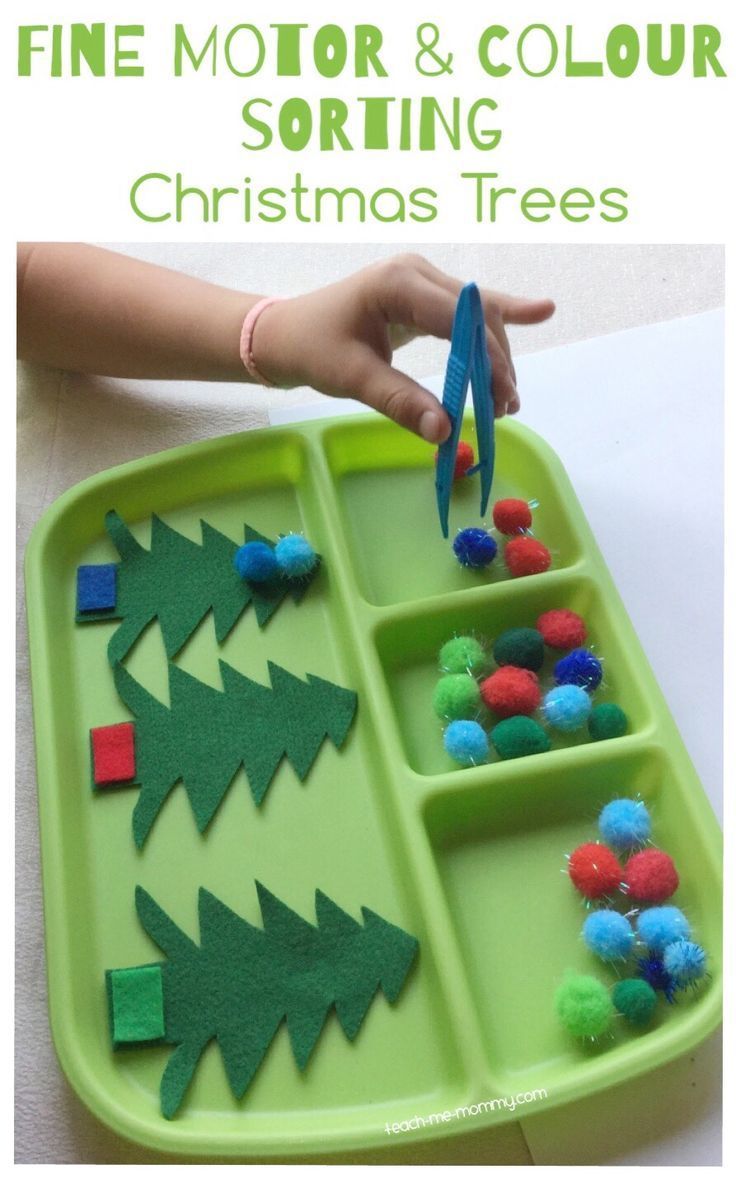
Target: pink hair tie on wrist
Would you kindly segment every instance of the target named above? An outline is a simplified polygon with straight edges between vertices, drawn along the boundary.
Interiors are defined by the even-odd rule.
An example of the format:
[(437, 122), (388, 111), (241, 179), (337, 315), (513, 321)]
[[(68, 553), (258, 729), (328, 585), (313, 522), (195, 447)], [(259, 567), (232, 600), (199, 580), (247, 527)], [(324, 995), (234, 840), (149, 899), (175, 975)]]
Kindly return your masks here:
[(257, 320), (266, 308), (285, 299), (277, 296), (273, 296), (260, 299), (248, 312), (243, 323), (240, 340), (240, 357), (245, 368), (252, 378), (262, 385), (269, 387), (277, 386), (261, 374), (256, 364), (253, 352), (253, 337)]

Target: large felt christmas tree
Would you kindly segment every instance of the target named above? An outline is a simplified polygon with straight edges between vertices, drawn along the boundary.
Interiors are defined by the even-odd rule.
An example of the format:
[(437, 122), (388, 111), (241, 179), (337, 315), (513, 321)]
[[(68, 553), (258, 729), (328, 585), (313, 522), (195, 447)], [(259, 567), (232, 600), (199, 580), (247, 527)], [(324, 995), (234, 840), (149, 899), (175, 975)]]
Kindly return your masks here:
[[(105, 526), (120, 555), (120, 563), (82, 567), (82, 589), (91, 593), (85, 602), (78, 599), (77, 622), (123, 619), (107, 646), (110, 662), (122, 661), (148, 624), (158, 617), (167, 656), (174, 658), (207, 613), (212, 609), (217, 640), (221, 644), (248, 605), (253, 603), (258, 624), (263, 627), (289, 593), (296, 602), (303, 597), (317, 570), (294, 580), (281, 575), (266, 583), (248, 583), (234, 570), (234, 557), (239, 545), (203, 520), (201, 545), (174, 530), (156, 515), (152, 515), (151, 548), (141, 546), (117, 512), (109, 511), (105, 519)], [(262, 541), (271, 546), (273, 542), (245, 524), (243, 542)]]
[(286, 1022), (295, 1061), (301, 1070), (309, 1059), (332, 1006), (347, 1038), (355, 1038), (379, 986), (390, 1003), (398, 997), (419, 947), (416, 939), (364, 907), (362, 926), (319, 890), (315, 894), (317, 926), (309, 923), (257, 883), (263, 929), (249, 924), (203, 887), (199, 894), (200, 945), (183, 933), (143, 888), (136, 889), (136, 905), (141, 924), (167, 958), (158, 964), (107, 971), (106, 977), (113, 1042), (116, 1047), (160, 1042), (177, 1045), (160, 1082), (161, 1107), (165, 1118), (172, 1118), (179, 1108), (206, 1045), (217, 1037), (231, 1089), (238, 1099), (244, 1095), (282, 1021)]
[[(304, 682), (276, 664), (269, 663), (270, 688), (259, 684), (220, 660), (223, 690), (214, 689), (175, 665), (169, 664), (170, 708), (158, 701), (119, 663), (114, 666), (114, 680), (120, 698), (135, 717), (135, 722), (92, 730), (93, 781), (100, 787), (132, 783), (140, 784), (140, 794), (133, 816), (134, 841), (141, 848), (168, 794), (180, 780), (184, 782), (199, 831), (205, 831), (241, 764), (245, 770), (255, 802), (260, 805), (282, 759), (287, 759), (301, 780), (305, 779), (326, 737), (338, 748), (344, 743), (356, 712), (357, 694), (309, 673)], [(119, 749), (109, 752), (113, 742)]]

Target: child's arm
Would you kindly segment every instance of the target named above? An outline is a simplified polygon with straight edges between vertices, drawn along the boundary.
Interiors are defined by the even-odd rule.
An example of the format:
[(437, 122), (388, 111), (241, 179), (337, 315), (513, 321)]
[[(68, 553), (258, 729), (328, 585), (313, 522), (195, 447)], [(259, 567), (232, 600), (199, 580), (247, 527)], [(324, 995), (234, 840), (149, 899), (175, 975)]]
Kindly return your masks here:
[[(261, 297), (224, 288), (122, 255), (83, 244), (20, 244), (18, 268), (18, 356), (68, 370), (126, 377), (253, 382), (240, 359), (240, 333), (245, 316)], [(449, 339), (460, 284), (418, 256), (410, 255), (391, 258), (317, 291), (268, 306), (257, 319), (251, 348), (259, 373), (280, 387), (306, 384), (328, 395), (355, 397), (434, 443), (445, 439), (450, 423), (434, 396), (391, 365), (393, 350), (417, 335), (430, 334)], [(520, 405), (504, 322), (534, 323), (548, 318), (555, 308), (551, 301), (522, 299), (483, 291), (490, 352), (493, 358), (496, 413), (515, 412)]]

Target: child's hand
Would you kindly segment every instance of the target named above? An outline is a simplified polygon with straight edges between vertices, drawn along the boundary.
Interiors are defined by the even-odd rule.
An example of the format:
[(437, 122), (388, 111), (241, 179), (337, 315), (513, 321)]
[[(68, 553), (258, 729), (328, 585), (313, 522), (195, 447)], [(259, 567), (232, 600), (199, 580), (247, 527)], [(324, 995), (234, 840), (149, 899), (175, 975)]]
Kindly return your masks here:
[[(443, 442), (450, 432), (449, 420), (435, 397), (391, 364), (393, 351), (419, 335), (429, 334), (449, 340), (461, 282), (446, 275), (417, 254), (397, 256), (309, 294), (273, 304), (264, 310), (256, 322), (252, 345), (254, 359), (261, 375), (280, 386), (308, 385), (331, 396), (356, 398), (433, 443)], [(516, 377), (504, 323), (532, 324), (545, 320), (554, 313), (554, 303), (547, 299), (524, 299), (482, 289), (489, 351), (492, 359), (496, 416), (517, 412), (520, 406), (515, 384)]]

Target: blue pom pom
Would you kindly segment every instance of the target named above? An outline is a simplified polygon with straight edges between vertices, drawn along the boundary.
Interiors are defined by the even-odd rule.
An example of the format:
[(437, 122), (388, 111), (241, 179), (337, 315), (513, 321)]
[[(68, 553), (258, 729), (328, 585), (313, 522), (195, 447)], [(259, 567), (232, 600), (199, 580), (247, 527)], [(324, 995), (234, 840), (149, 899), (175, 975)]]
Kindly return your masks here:
[(314, 568), (317, 562), (317, 555), (314, 549), (304, 536), (294, 533), (280, 538), (275, 545), (275, 555), (279, 567), (288, 578), (296, 578), (308, 575)]
[(456, 556), (461, 565), (471, 568), (484, 568), (494, 560), (497, 552), (497, 544), (494, 538), (483, 528), (472, 527), (461, 530), (456, 536), (453, 543), (453, 549)]
[(664, 968), (676, 987), (682, 988), (692, 985), (704, 975), (706, 967), (706, 955), (701, 946), (689, 940), (677, 940), (667, 946), (664, 951), (663, 958)]
[(604, 808), (599, 817), (599, 829), (604, 842), (612, 847), (627, 850), (642, 846), (649, 840), (651, 832), (651, 823), (649, 813), (645, 805), (640, 801), (622, 798), (611, 801)]
[(663, 992), (668, 1002), (672, 1003), (674, 1001), (676, 985), (664, 966), (662, 958), (653, 953), (651, 953), (637, 961), (637, 967), (638, 975), (646, 981), (656, 990)]
[(607, 961), (625, 960), (630, 954), (634, 944), (635, 937), (628, 919), (617, 911), (605, 909), (592, 912), (586, 919), (583, 928), (583, 938), (587, 946), (598, 956)]
[(577, 685), (590, 690), (596, 689), (600, 684), (603, 673), (602, 665), (595, 655), (587, 649), (579, 648), (572, 651), (557, 662), (554, 668), (554, 677), (557, 685)]
[(589, 717), (592, 707), (590, 698), (586, 691), (578, 685), (571, 684), (557, 686), (546, 694), (543, 704), (543, 712), (546, 719), (551, 726), (562, 732), (573, 732), (583, 726)]
[(652, 951), (661, 952), (675, 941), (689, 940), (691, 932), (690, 925), (683, 913), (672, 904), (645, 909), (638, 917), (637, 929), (639, 939)]
[(454, 761), (464, 766), (472, 766), (482, 764), (487, 761), (489, 753), (489, 743), (485, 732), (477, 721), (459, 719), (450, 723), (444, 731), (444, 743), (446, 751)]
[(280, 572), (274, 549), (262, 541), (252, 541), (241, 546), (237, 551), (234, 558), (235, 569), (244, 580), (256, 583), (265, 582), (274, 578)]

